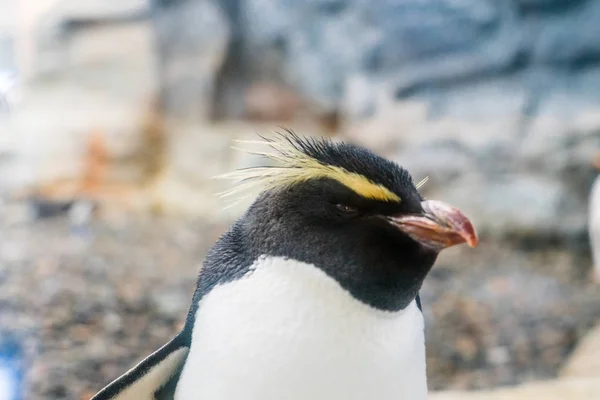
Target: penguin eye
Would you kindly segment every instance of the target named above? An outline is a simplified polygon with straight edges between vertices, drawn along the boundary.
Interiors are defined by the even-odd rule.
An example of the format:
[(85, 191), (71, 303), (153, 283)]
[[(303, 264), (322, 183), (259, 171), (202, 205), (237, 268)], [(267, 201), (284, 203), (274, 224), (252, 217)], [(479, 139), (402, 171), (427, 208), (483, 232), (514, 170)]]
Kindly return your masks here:
[(358, 213), (358, 209), (354, 207), (347, 205), (348, 204), (337, 203), (336, 206), (337, 209), (341, 211), (345, 214), (356, 214)]

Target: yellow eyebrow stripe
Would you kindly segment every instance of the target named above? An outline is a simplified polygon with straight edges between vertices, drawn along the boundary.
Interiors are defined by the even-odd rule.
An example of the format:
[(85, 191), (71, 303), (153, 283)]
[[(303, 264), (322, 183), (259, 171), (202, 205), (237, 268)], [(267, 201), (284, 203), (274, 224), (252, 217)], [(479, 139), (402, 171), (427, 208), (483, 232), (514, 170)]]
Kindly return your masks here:
[(328, 167), (330, 172), (324, 174), (324, 177), (330, 178), (339, 182), (361, 196), (370, 199), (391, 202), (400, 202), (401, 200), (398, 195), (392, 192), (384, 186), (372, 182), (362, 175), (350, 172), (338, 167)]
[(400, 197), (383, 185), (375, 183), (363, 175), (349, 171), (337, 166), (323, 164), (317, 160), (310, 157), (286, 141), (270, 141), (266, 142), (254, 141), (249, 141), (245, 143), (268, 145), (275, 152), (253, 151), (248, 151), (249, 153), (266, 157), (276, 162), (280, 166), (256, 167), (235, 171), (219, 176), (224, 179), (230, 179), (237, 182), (237, 187), (220, 194), (224, 197), (229, 196), (245, 190), (260, 186), (265, 190), (292, 185), (314, 179), (329, 178), (340, 183), (364, 198), (389, 202), (401, 202)]

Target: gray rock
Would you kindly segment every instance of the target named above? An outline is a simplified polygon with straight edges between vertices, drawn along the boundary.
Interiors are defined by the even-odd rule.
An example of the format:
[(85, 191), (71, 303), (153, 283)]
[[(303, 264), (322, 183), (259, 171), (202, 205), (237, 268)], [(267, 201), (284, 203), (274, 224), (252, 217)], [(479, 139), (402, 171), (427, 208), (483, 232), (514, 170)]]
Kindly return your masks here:
[(225, 58), (230, 36), (230, 25), (218, 2), (211, 0), (195, 1), (194, 0), (170, 2), (153, 1), (152, 11), (159, 62), (159, 77), (161, 85), (162, 104), (169, 114), (180, 119), (198, 122), (209, 119), (211, 115), (215, 81)]
[[(524, 113), (528, 104), (529, 98), (527, 83), (527, 77), (517, 75), (512, 78), (492, 78), (472, 83), (464, 83), (451, 90), (433, 89), (419, 96), (429, 102), (432, 114), (445, 116), (465, 120), (494, 120), (500, 118), (514, 118)], [(513, 132), (506, 132), (506, 136), (510, 136)]]
[(374, 25), (375, 21), (370, 22), (364, 17), (365, 7), (362, 1), (323, 1), (295, 2), (282, 0), (268, 1), (249, 0), (242, 9), (241, 19), (245, 28), (244, 45), (248, 59), (251, 65), (250, 71), (253, 76), (264, 76), (266, 68), (262, 66), (265, 54), (276, 54), (277, 75), (300, 90), (308, 98), (325, 109), (335, 109), (340, 98), (345, 78), (350, 73), (357, 70), (364, 61), (365, 50), (376, 40), (377, 31)]
[[(16, 103), (15, 88), (17, 86), (18, 78), (17, 74), (12, 70), (4, 70), (0, 69), (0, 115), (4, 114), (4, 115), (8, 114)], [(1, 123), (5, 121), (1, 121)]]
[(523, 174), (506, 175), (502, 180), (466, 178), (454, 182), (436, 190), (437, 195), (467, 211), (477, 226), (479, 231), (502, 237), (508, 235), (522, 237), (562, 237), (580, 234), (586, 223), (585, 213), (572, 210), (583, 210), (585, 204), (577, 194), (571, 193), (563, 183), (548, 176)]
[(0, 70), (13, 69), (16, 67), (16, 56), (14, 38), (10, 35), (5, 33), (0, 30)]
[(178, 318), (182, 315), (184, 315), (189, 306), (189, 302), (190, 302), (188, 293), (182, 293), (174, 290), (170, 291), (161, 291), (152, 293), (152, 301), (156, 309), (157, 313), (165, 317)]
[(50, 10), (49, 14), (66, 21), (87, 20), (107, 20), (123, 18), (125, 16), (131, 16), (139, 14), (144, 14), (148, 9), (148, 0), (61, 0)]
[(516, 1), (521, 8), (529, 11), (533, 10), (538, 11), (538, 10), (567, 8), (571, 6), (576, 6), (584, 0), (518, 0)]
[(498, 75), (502, 75), (503, 71), (510, 70), (517, 63), (522, 52), (521, 34), (516, 24), (510, 22), (498, 34), (493, 36), (483, 44), (469, 51), (444, 54), (426, 62), (416, 62), (401, 67), (393, 73), (394, 84), (389, 91), (398, 99), (407, 98), (437, 87), (447, 90), (451, 90), (458, 86), (457, 83), (477, 82), (479, 77), (492, 77)]
[[(500, 237), (572, 238), (581, 238), (587, 228), (587, 205), (590, 187), (596, 175), (591, 163), (600, 148), (600, 119), (596, 113), (583, 114), (568, 123), (559, 117), (549, 116), (544, 108), (544, 116), (534, 118), (524, 134), (518, 131), (518, 125), (495, 126), (491, 124), (472, 125), (456, 122), (465, 120), (463, 116), (457, 120), (447, 119), (434, 130), (427, 121), (422, 128), (409, 127), (397, 138), (399, 150), (394, 156), (399, 163), (408, 169), (417, 181), (429, 175), (430, 180), (420, 191), (429, 198), (442, 198), (464, 210), (472, 217), (480, 231)], [(379, 125), (388, 126), (395, 124), (389, 115), (387, 125), (381, 121)], [(374, 132), (364, 129), (362, 134), (373, 137)]]
[(549, 116), (536, 118), (529, 127), (528, 133), (518, 145), (515, 157), (522, 169), (527, 169), (541, 173), (563, 182), (572, 194), (577, 194), (582, 199), (586, 198), (595, 175), (591, 162), (597, 155), (600, 148), (600, 119), (591, 112), (588, 119), (583, 115), (566, 125), (561, 119)]
[(98, 0), (64, 0), (56, 2), (49, 10), (45, 12), (35, 26), (36, 65), (32, 67), (36, 74), (49, 74), (58, 73), (67, 65), (70, 58), (69, 49), (72, 40), (88, 27), (100, 22), (106, 24), (124, 22), (147, 18), (148, 14), (148, 0), (110, 0), (106, 1)]
[(569, 13), (565, 13), (550, 19), (542, 19), (537, 42), (534, 51), (534, 60), (541, 63), (545, 63), (553, 65), (572, 64), (600, 59), (600, 46), (596, 43), (600, 35), (600, 1), (589, 1)]
[(18, 3), (14, 1), (8, 0), (0, 1), (0, 36), (6, 34), (10, 35), (15, 33), (15, 29), (21, 20), (19, 18), (15, 18), (18, 8)]
[[(401, 77), (397, 90), (405, 90), (431, 81), (446, 79), (459, 73), (466, 74), (490, 70), (501, 70), (515, 58), (518, 42), (509, 23), (501, 23), (501, 16), (510, 11), (488, 1), (453, 2), (444, 0), (430, 1), (383, 1), (376, 4), (362, 0), (293, 2), (281, 0), (267, 1), (248, 1), (243, 6), (241, 20), (244, 26), (246, 53), (255, 55), (250, 57), (251, 70), (261, 70), (260, 63), (266, 53), (273, 52), (280, 53), (279, 74), (317, 104), (326, 109), (336, 108), (344, 94), (345, 81), (355, 74), (391, 74)], [(489, 41), (486, 46), (479, 45), (484, 41)], [(501, 34), (494, 34), (502, 26)]]
[[(8, 110), (10, 103), (9, 91), (14, 85), (17, 72), (17, 55), (16, 30), (17, 22), (18, 18), (13, 17), (17, 14), (17, 4), (13, 1), (0, 1), (0, 117)], [(0, 131), (2, 126), (4, 121), (0, 120)], [(2, 149), (0, 149), (0, 154), (2, 153)]]
[(600, 323), (594, 329), (585, 336), (564, 367), (561, 372), (561, 377), (567, 377), (571, 378), (576, 377), (588, 377), (596, 380), (597, 381), (600, 376), (600, 361), (596, 355), (600, 352)]
[(492, 1), (459, 1), (436, 0), (426, 1), (418, 0), (398, 1), (388, 0), (378, 2), (374, 8), (371, 2), (360, 2), (366, 7), (367, 15), (380, 30), (381, 40), (374, 48), (370, 62), (376, 69), (389, 70), (403, 64), (418, 61), (425, 57), (471, 50), (485, 37), (489, 36), (493, 31), (494, 26), (498, 24), (500, 16), (500, 4)]
[(572, 76), (570, 82), (571, 96), (579, 100), (580, 103), (586, 102), (581, 106), (588, 108), (593, 107), (599, 103), (600, 103), (600, 68), (594, 67), (596, 68), (591, 68), (583, 69)]
[[(474, 268), (472, 263), (464, 261), (456, 265), (448, 258), (442, 256), (426, 281), (421, 292), (425, 318), (428, 347), (428, 367), (430, 389), (438, 388), (450, 381), (455, 388), (481, 388), (488, 385), (513, 385), (519, 382), (547, 377), (551, 369), (560, 367), (577, 338), (573, 333), (582, 324), (591, 327), (596, 319), (591, 314), (583, 313), (574, 318), (574, 311), (590, 303), (581, 296), (582, 292), (558, 278), (557, 271), (564, 267), (569, 268), (572, 261), (556, 250), (543, 256), (541, 251), (534, 258), (514, 248), (503, 247), (495, 248), (493, 242), (482, 239), (480, 255), (486, 254), (486, 261)], [(600, 298), (596, 296), (590, 311), (597, 307)], [(528, 371), (524, 374), (514, 372), (523, 368)]]
[[(257, 80), (292, 86), (319, 112), (342, 111), (345, 118), (356, 120), (371, 114), (380, 93), (399, 99), (420, 99), (431, 103), (434, 114), (459, 110), (467, 119), (480, 118), (482, 110), (488, 116), (526, 119), (536, 114), (550, 91), (568, 98), (558, 108), (569, 117), (582, 108), (600, 103), (593, 71), (600, 71), (600, 56), (596, 40), (599, 25), (595, 23), (600, 5), (599, 1), (521, 0), (515, 2), (430, 0), (380, 1), (375, 3), (364, 0), (315, 0), (300, 2), (285, 0), (231, 0), (213, 4), (210, 0), (187, 0), (168, 3), (155, 2), (155, 19), (160, 21), (162, 14), (182, 31), (191, 32), (197, 43), (208, 43), (212, 36), (198, 33), (201, 28), (210, 33), (222, 32), (218, 28), (229, 24), (229, 45), (220, 34), (212, 38), (215, 45), (203, 53), (212, 67), (186, 72), (190, 84), (173, 84), (165, 91), (181, 98), (170, 106), (173, 115), (215, 92), (219, 117), (244, 116), (244, 92)], [(174, 44), (167, 41), (161, 54), (163, 60), (178, 59), (197, 50), (184, 49), (169, 53)], [(196, 24), (187, 17), (191, 8), (205, 9), (206, 24)], [(575, 83), (585, 73), (590, 77), (588, 85)], [(157, 23), (159, 38), (176, 28), (162, 29)], [(361, 102), (357, 101), (357, 81), (360, 87)], [(516, 100), (506, 94), (515, 90)], [(566, 66), (572, 69), (553, 68)]]
[(477, 170), (475, 154), (461, 143), (455, 140), (448, 140), (429, 143), (419, 146), (411, 146), (400, 153), (398, 157), (399, 164), (408, 169), (416, 180), (429, 176), (432, 178), (430, 185), (435, 185), (443, 182), (443, 185), (451, 185), (454, 180)]

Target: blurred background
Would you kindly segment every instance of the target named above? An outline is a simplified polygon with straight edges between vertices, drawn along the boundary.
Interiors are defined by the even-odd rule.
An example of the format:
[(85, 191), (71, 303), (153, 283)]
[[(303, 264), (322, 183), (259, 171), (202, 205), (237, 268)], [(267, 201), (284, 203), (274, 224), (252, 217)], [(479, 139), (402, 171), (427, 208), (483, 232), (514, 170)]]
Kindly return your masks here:
[(600, 288), (594, 280), (588, 228), (590, 193), (600, 167), (600, 0), (0, 0), (0, 399), (85, 399), (163, 343), (182, 327), (205, 252), (244, 208), (226, 209), (216, 193), (226, 188), (213, 175), (262, 163), (261, 159), (231, 149), (234, 139), (252, 139), (285, 125), (304, 135), (326, 136), (358, 143), (399, 162), (418, 180), (430, 176), (422, 194), (456, 205), (472, 218), (482, 238), (476, 250), (456, 248), (442, 255), (423, 288), (430, 389), (454, 391), (440, 398), (474, 398), (458, 392), (522, 385), (494, 394), (479, 391), (481, 398), (600, 398), (600, 328)]

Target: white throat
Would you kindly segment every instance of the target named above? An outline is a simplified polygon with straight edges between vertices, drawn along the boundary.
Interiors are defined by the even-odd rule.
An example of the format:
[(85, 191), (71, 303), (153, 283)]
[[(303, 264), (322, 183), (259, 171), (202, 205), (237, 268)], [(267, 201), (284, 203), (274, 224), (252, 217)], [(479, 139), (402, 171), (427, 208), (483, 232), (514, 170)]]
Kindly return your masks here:
[(175, 400), (209, 399), (214, 400), (355, 400), (385, 400), (398, 399), (425, 400), (427, 396), (423, 318), (414, 301), (404, 311), (388, 312), (375, 309), (355, 299), (333, 279), (313, 265), (283, 258), (260, 257), (245, 278), (216, 287), (200, 301), (195, 321), (190, 352), (176, 390)]

